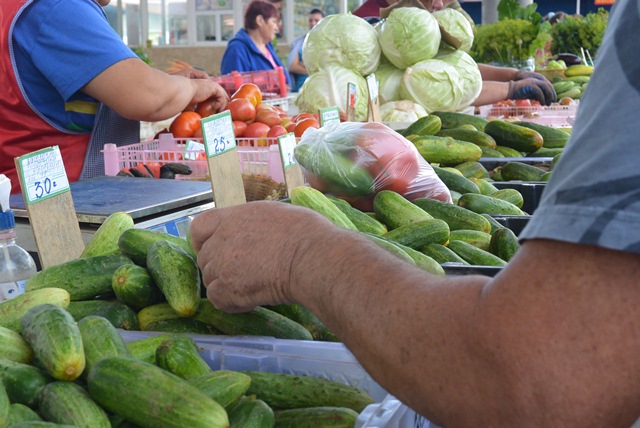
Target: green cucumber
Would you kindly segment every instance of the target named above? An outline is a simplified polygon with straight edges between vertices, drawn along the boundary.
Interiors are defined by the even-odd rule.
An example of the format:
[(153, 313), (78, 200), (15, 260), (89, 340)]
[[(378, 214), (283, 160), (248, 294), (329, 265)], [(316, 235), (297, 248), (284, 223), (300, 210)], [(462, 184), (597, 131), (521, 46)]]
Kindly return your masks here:
[(458, 140), (465, 141), (475, 144), (481, 147), (485, 147), (495, 149), (496, 145), (496, 141), (490, 136), (484, 132), (476, 130), (472, 130), (460, 128), (453, 128), (451, 129), (443, 129), (436, 134), (439, 136), (446, 137), (450, 137)]
[(118, 245), (118, 239), (123, 232), (134, 227), (134, 221), (130, 214), (123, 212), (114, 212), (108, 216), (96, 231), (90, 240), (86, 245), (80, 256), (82, 258), (103, 255), (115, 254), (120, 252)]
[(415, 264), (415, 261), (396, 243), (380, 236), (364, 233), (365, 236), (382, 248), (383, 248), (395, 256), (404, 261), (411, 264)]
[(504, 225), (497, 221), (494, 217), (489, 214), (484, 213), (480, 215), (484, 217), (490, 222), (491, 228), (490, 233), (492, 236), (495, 231), (505, 227)]
[(456, 230), (460, 229), (471, 230), (479, 230), (487, 233), (491, 230), (491, 226), (487, 220), (478, 214), (460, 206), (454, 205), (428, 198), (418, 198), (413, 202), (432, 215), (434, 218), (443, 220), (448, 224), (450, 230)]
[[(506, 156), (495, 148), (483, 147), (481, 147), (482, 151), (482, 158), (502, 158)], [(521, 153), (520, 156), (522, 156)]]
[(495, 139), (496, 143), (501, 146), (505, 146), (523, 152), (529, 153), (538, 150), (543, 144), (543, 138), (540, 133), (532, 129), (519, 126), (503, 120), (493, 120), (486, 125), (484, 131)]
[(37, 408), (38, 398), (40, 390), (48, 383), (52, 380), (45, 372), (31, 365), (20, 363), (3, 358), (0, 358), (0, 379), (4, 385), (8, 396), (11, 403), (19, 403), (33, 408)]
[(391, 230), (410, 224), (422, 221), (433, 219), (433, 217), (416, 205), (411, 202), (403, 196), (393, 191), (387, 190), (382, 190), (374, 197), (373, 206), (376, 217)]
[(358, 417), (358, 413), (351, 409), (342, 407), (326, 407), (315, 407), (295, 409), (280, 410), (275, 412), (275, 420), (277, 428), (354, 428)]
[(20, 332), (21, 328), (21, 320), (26, 313), (32, 308), (45, 303), (58, 305), (63, 308), (67, 308), (70, 301), (70, 296), (69, 292), (61, 288), (43, 288), (26, 292), (15, 297), (0, 304), (0, 326), (7, 328), (16, 332)]
[(251, 382), (251, 377), (243, 373), (227, 370), (216, 370), (195, 378), (188, 379), (189, 383), (226, 408), (237, 401), (245, 394), (249, 387)]
[(366, 232), (378, 235), (382, 235), (388, 231), (386, 226), (375, 218), (351, 206), (349, 203), (342, 199), (328, 196), (329, 200), (337, 206), (339, 210), (343, 212), (347, 217), (355, 226), (360, 232)]
[(466, 230), (460, 229), (451, 232), (450, 240), (457, 240), (466, 242), (476, 247), (484, 250), (489, 252), (490, 243), (492, 235), (488, 233), (475, 230)]
[(515, 158), (524, 157), (524, 156), (522, 152), (512, 148), (500, 145), (497, 145), (495, 149), (497, 151), (503, 155), (503, 157), (510, 158)]
[(33, 351), (31, 347), (18, 332), (5, 327), (0, 326), (0, 343), (3, 347), (0, 347), (0, 357), (14, 361), (27, 364), (33, 359)]
[(416, 266), (426, 271), (435, 275), (441, 276), (445, 276), (445, 272), (444, 270), (437, 261), (423, 252), (418, 251), (410, 247), (401, 244), (395, 243), (399, 246), (414, 260)]
[(477, 116), (462, 113), (450, 112), (443, 112), (437, 111), (432, 113), (432, 115), (441, 118), (442, 128), (445, 129), (457, 128), (463, 125), (470, 124), (479, 131), (484, 131), (485, 127), (488, 122), (487, 119)]
[(527, 215), (527, 214), (511, 202), (485, 195), (477, 194), (466, 194), (461, 196), (458, 202), (458, 206), (465, 208), (479, 214), (487, 213), (485, 214), (516, 215)]
[(480, 193), (480, 190), (476, 184), (461, 174), (454, 173), (443, 168), (433, 166), (433, 170), (446, 186), (449, 190), (458, 192), (462, 194), (469, 193)]
[(197, 344), (192, 338), (180, 335), (165, 340), (156, 348), (156, 364), (160, 367), (184, 379), (194, 378), (205, 375), (211, 372), (211, 369), (204, 359), (200, 356)]
[(421, 251), (428, 256), (432, 258), (441, 264), (446, 263), (460, 263), (464, 265), (470, 264), (467, 262), (446, 246), (439, 244), (430, 244), (425, 246)]
[(527, 154), (526, 158), (527, 157), (531, 157), (529, 158), (536, 157), (553, 157), (564, 152), (564, 148), (550, 148), (542, 147), (534, 152)]
[(498, 191), (499, 189), (497, 188), (490, 182), (485, 179), (481, 178), (477, 178), (473, 177), (474, 178), (470, 178), (470, 179), (473, 183), (477, 185), (480, 190), (480, 193), (484, 195), (490, 195)]
[(67, 310), (77, 322), (87, 316), (93, 315), (106, 318), (116, 328), (120, 328), (126, 330), (137, 330), (138, 326), (137, 317), (135, 311), (125, 304), (114, 300), (89, 300), (85, 301), (70, 302)]
[(118, 245), (121, 251), (131, 259), (137, 265), (142, 266), (146, 266), (148, 250), (153, 243), (160, 241), (165, 241), (170, 242), (182, 248), (185, 252), (195, 258), (195, 254), (191, 246), (186, 239), (169, 234), (164, 232), (145, 229), (138, 229), (134, 228), (123, 231), (118, 241)]
[(422, 157), (429, 163), (435, 163), (443, 165), (456, 165), (468, 161), (478, 161), (482, 156), (482, 151), (480, 147), (475, 144), (447, 137), (429, 136), (415, 138), (412, 142), (415, 146)]
[(4, 384), (0, 381), (0, 427), (8, 427), (9, 420), (10, 416), (10, 408), (11, 404)]
[(279, 304), (281, 305), (265, 306), (264, 307), (282, 315), (304, 326), (311, 333), (314, 340), (338, 342), (339, 340), (313, 313), (303, 306), (299, 304)]
[(21, 422), (34, 421), (42, 421), (42, 418), (33, 410), (27, 406), (23, 404), (19, 403), (14, 403), (10, 405), (9, 412), (9, 418), (6, 426), (11, 427)]
[(514, 122), (515, 125), (524, 127), (535, 130), (542, 136), (543, 140), (542, 148), (563, 148), (566, 144), (570, 136), (568, 133), (559, 129), (532, 122)]
[(500, 258), (508, 262), (515, 254), (518, 250), (520, 246), (518, 242), (518, 239), (514, 232), (507, 228), (503, 228), (496, 231), (492, 236), (489, 247), (489, 251)]
[(542, 176), (546, 171), (538, 167), (521, 162), (513, 161), (515, 162), (508, 162), (502, 166), (501, 173), (502, 176), (505, 181), (517, 180), (524, 181), (539, 181)]
[(392, 230), (383, 236), (383, 238), (405, 245), (414, 249), (418, 250), (430, 243), (437, 243), (444, 244), (448, 242), (450, 229), (447, 223), (441, 219), (434, 219), (408, 224)]
[(483, 164), (477, 161), (472, 161), (470, 162), (464, 162), (460, 164), (454, 166), (454, 168), (462, 172), (463, 176), (470, 179), (473, 178), (488, 178), (489, 174)]
[(236, 404), (229, 409), (229, 416), (230, 428), (272, 428), (275, 424), (275, 418), (274, 413), (267, 403), (259, 399), (251, 398), (243, 398), (240, 402)]
[(77, 323), (82, 339), (85, 356), (86, 367), (85, 371), (87, 371), (98, 361), (103, 358), (120, 355), (125, 356), (131, 356), (124, 341), (116, 329), (109, 320), (103, 317), (92, 315), (83, 318)]
[(448, 247), (471, 265), (486, 266), (506, 266), (507, 262), (491, 253), (481, 249), (463, 241), (449, 241)]
[(302, 206), (310, 209), (324, 216), (337, 226), (347, 229), (354, 230), (358, 230), (351, 220), (327, 197), (321, 192), (311, 187), (303, 186), (299, 186), (291, 191), (292, 205)]
[(143, 267), (133, 264), (126, 264), (119, 267), (114, 273), (112, 280), (112, 288), (118, 300), (126, 304), (137, 311), (160, 302), (164, 300), (164, 296), (160, 290), (155, 284), (148, 271)]
[(415, 121), (401, 132), (400, 132), (402, 136), (416, 135), (421, 136), (432, 135), (436, 135), (440, 130), (442, 126), (442, 121), (438, 116), (432, 115), (428, 115), (420, 118)]
[(223, 334), (212, 326), (192, 318), (177, 318), (175, 319), (168, 319), (156, 321), (147, 324), (145, 331), (167, 332), (176, 333), (210, 335), (219, 335)]
[(55, 381), (46, 385), (40, 393), (39, 402), (39, 411), (41, 415), (45, 420), (62, 424), (66, 424), (75, 426), (79, 428), (112, 428), (107, 413), (91, 398), (86, 390), (76, 383), (70, 382)]
[(516, 189), (510, 188), (503, 188), (491, 194), (490, 196), (499, 199), (510, 202), (520, 208), (521, 210), (524, 204), (524, 199), (522, 193)]
[(156, 365), (156, 351), (158, 347), (163, 341), (175, 336), (174, 334), (158, 334), (135, 340), (127, 343), (126, 345), (129, 352), (133, 358)]

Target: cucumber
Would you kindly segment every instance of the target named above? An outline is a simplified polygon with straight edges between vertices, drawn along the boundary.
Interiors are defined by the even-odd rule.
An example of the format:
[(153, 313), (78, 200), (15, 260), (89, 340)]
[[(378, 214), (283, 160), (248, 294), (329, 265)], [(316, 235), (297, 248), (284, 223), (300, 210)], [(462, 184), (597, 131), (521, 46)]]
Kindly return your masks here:
[(281, 305), (265, 306), (264, 307), (282, 315), (304, 326), (311, 333), (314, 340), (338, 342), (339, 340), (313, 313), (303, 306), (299, 304), (279, 304)]
[(110, 428), (111, 424), (107, 415), (103, 409), (90, 397), (86, 390), (79, 385), (72, 382), (55, 381), (45, 386), (40, 393), (39, 402), (39, 412), (45, 420), (62, 424), (66, 424), (75, 426), (79, 428)]
[(415, 262), (411, 256), (410, 256), (396, 243), (379, 236), (371, 234), (365, 234), (365, 236), (375, 243), (400, 259), (408, 263), (415, 265)]
[(470, 179), (473, 178), (488, 178), (489, 174), (485, 167), (480, 162), (476, 161), (469, 162), (464, 162), (453, 167), (462, 172), (463, 176)]
[(42, 418), (33, 410), (27, 406), (23, 404), (18, 403), (14, 403), (10, 405), (9, 412), (9, 418), (6, 426), (10, 427), (21, 422), (34, 421), (42, 421)]
[(512, 123), (502, 120), (492, 120), (486, 126), (484, 131), (496, 140), (497, 145), (504, 146), (523, 152), (529, 153), (538, 150), (543, 144), (543, 137), (535, 130), (516, 125)]
[[(102, 359), (93, 366), (89, 373), (87, 381), (89, 391), (94, 400), (108, 411), (115, 413), (140, 426), (152, 428), (156, 427), (227, 428), (229, 424), (227, 415), (223, 407), (186, 381), (151, 364), (132, 358), (118, 356)], [(126, 390), (126, 397), (122, 396)]]
[(148, 326), (153, 323), (166, 320), (170, 320), (182, 317), (166, 302), (162, 302), (145, 308), (138, 312), (137, 317), (140, 330), (144, 331), (148, 330)]
[(478, 230), (488, 233), (491, 229), (489, 221), (478, 214), (460, 206), (449, 204), (429, 198), (419, 198), (413, 202), (431, 214), (434, 218), (443, 220), (448, 224), (450, 230), (466, 229), (467, 230)]
[(146, 331), (166, 332), (175, 333), (210, 335), (221, 335), (222, 333), (217, 330), (212, 326), (192, 318), (178, 318), (176, 319), (169, 319), (151, 322), (146, 327)]
[[(485, 158), (502, 158), (506, 156), (495, 148), (481, 147), (482, 151), (482, 157)], [(519, 156), (523, 156), (520, 153)]]
[(473, 177), (469, 179), (473, 182), (473, 183), (477, 185), (480, 190), (480, 193), (486, 195), (490, 195), (498, 191), (499, 189), (497, 188), (492, 184), (488, 181), (482, 178), (477, 178)]
[(466, 194), (461, 196), (458, 202), (458, 206), (466, 208), (478, 214), (484, 214), (519, 215), (528, 215), (525, 212), (510, 202), (489, 196), (477, 194)]
[(74, 425), (60, 424), (54, 422), (42, 421), (22, 421), (24, 422), (19, 422), (15, 424), (11, 425), (11, 428), (78, 428)]
[(9, 398), (4, 385), (1, 381), (0, 384), (0, 427), (8, 427), (9, 420), (10, 416), (10, 403)]
[(351, 220), (330, 200), (321, 192), (311, 187), (303, 186), (299, 186), (291, 191), (292, 205), (302, 206), (310, 209), (324, 216), (337, 226), (347, 229), (354, 230), (358, 230)]
[(570, 136), (568, 133), (561, 130), (532, 122), (514, 122), (516, 125), (535, 130), (543, 137), (543, 148), (564, 148)]
[(17, 332), (21, 332), (21, 319), (31, 308), (45, 303), (57, 305), (63, 308), (68, 307), (70, 300), (70, 295), (68, 291), (60, 288), (42, 288), (42, 289), (26, 292), (15, 297), (15, 298), (5, 301), (0, 304), (0, 326), (4, 327)]
[(467, 262), (446, 246), (439, 244), (430, 244), (425, 246), (421, 251), (441, 264), (446, 263), (459, 263), (465, 265), (470, 264)]
[(520, 208), (521, 210), (524, 204), (524, 200), (523, 196), (517, 189), (509, 188), (505, 188), (497, 191), (490, 195), (492, 197), (506, 201), (510, 202)]
[(420, 118), (415, 121), (401, 132), (400, 131), (401, 135), (406, 137), (410, 135), (416, 135), (420, 136), (435, 135), (439, 132), (442, 126), (442, 121), (438, 116), (432, 115), (428, 115)]
[(482, 131), (459, 128), (454, 128), (450, 129), (442, 129), (436, 136), (449, 137), (462, 141), (469, 142), (481, 147), (485, 147), (495, 149), (496, 145), (496, 141), (489, 135)]
[(437, 111), (432, 113), (433, 116), (438, 116), (441, 120), (443, 129), (457, 128), (464, 125), (470, 124), (479, 131), (484, 131), (485, 127), (488, 121), (487, 119), (477, 116), (462, 113), (450, 112), (443, 112)]
[(315, 407), (296, 409), (279, 410), (275, 412), (275, 420), (277, 428), (354, 428), (358, 417), (358, 413), (351, 409), (340, 407), (326, 407)]
[(112, 280), (112, 288), (118, 300), (126, 304), (137, 311), (160, 302), (164, 300), (164, 296), (160, 290), (155, 284), (148, 271), (143, 267), (133, 264), (126, 264), (119, 267), (114, 273)]
[(460, 229), (451, 232), (450, 240), (454, 240), (463, 241), (483, 250), (489, 251), (492, 235), (488, 233), (475, 230), (466, 230)]
[(46, 268), (36, 273), (28, 279), (25, 288), (27, 292), (49, 287), (55, 287), (67, 290), (72, 301), (92, 299), (98, 296), (112, 293), (112, 276), (117, 269), (124, 264), (131, 263), (131, 259), (121, 254), (112, 254), (110, 255), (89, 257), (76, 259)]
[(434, 171), (450, 191), (455, 191), (461, 194), (470, 193), (480, 193), (480, 190), (477, 185), (465, 177), (461, 174), (454, 173), (443, 168), (433, 166)]
[(253, 394), (258, 398), (265, 401), (273, 409), (285, 409), (326, 406), (347, 407), (359, 413), (368, 405), (375, 401), (364, 391), (354, 387), (326, 379), (288, 374), (253, 371), (241, 371), (251, 377), (251, 384), (246, 394)]
[(318, 149), (311, 144), (298, 144), (294, 150), (294, 156), (299, 164), (311, 173), (323, 181), (334, 191), (341, 194), (355, 196), (365, 196), (371, 194), (374, 188), (374, 178), (363, 168), (357, 165), (351, 160), (339, 153), (333, 152), (324, 146)]
[(521, 162), (513, 161), (515, 162), (508, 162), (502, 166), (501, 173), (502, 176), (505, 181), (517, 180), (526, 181), (539, 181), (542, 176), (546, 171), (538, 167)]
[(553, 157), (564, 152), (564, 148), (548, 148), (542, 147), (534, 152), (527, 154), (526, 158), (527, 157), (533, 158), (538, 157)]
[(500, 258), (508, 262), (513, 257), (520, 247), (518, 240), (514, 232), (507, 228), (503, 228), (496, 231), (492, 236), (489, 247), (490, 252)]
[(206, 299), (202, 299), (200, 306), (195, 318), (206, 323), (211, 325), (225, 334), (230, 335), (243, 335), (270, 336), (283, 339), (306, 340), (313, 340), (312, 335), (305, 327), (286, 317), (275, 312), (262, 307), (257, 307), (248, 312), (238, 313), (229, 313), (221, 311), (216, 308)]
[(120, 252), (118, 245), (118, 240), (123, 231), (134, 228), (134, 222), (130, 214), (123, 212), (114, 212), (108, 216), (96, 231), (90, 240), (86, 245), (80, 256), (82, 258), (103, 255), (115, 254)]
[(342, 211), (354, 225), (359, 232), (366, 232), (378, 235), (382, 235), (388, 231), (386, 226), (375, 218), (353, 207), (347, 202), (345, 200), (333, 197), (328, 197), (330, 201), (336, 205), (340, 211)]
[(437, 163), (443, 165), (454, 165), (469, 161), (478, 161), (482, 156), (482, 151), (480, 147), (475, 144), (447, 137), (429, 136), (415, 138), (412, 142), (415, 146), (422, 157), (429, 163)]
[(410, 224), (433, 219), (433, 217), (398, 193), (388, 190), (382, 190), (374, 197), (373, 206), (376, 217), (381, 221), (391, 230)]
[(507, 262), (491, 253), (476, 247), (464, 241), (449, 241), (448, 247), (471, 265), (488, 266), (506, 266)]
[(195, 340), (189, 337), (180, 335), (165, 340), (156, 348), (156, 364), (160, 367), (184, 379), (194, 378), (205, 375), (211, 372), (211, 368), (209, 366), (200, 355)]
[(272, 428), (275, 424), (275, 418), (274, 413), (267, 403), (259, 399), (249, 398), (243, 398), (240, 402), (236, 404), (229, 409), (229, 420), (231, 428), (237, 427), (240, 428), (244, 427), (249, 428)]
[(392, 230), (383, 236), (383, 238), (402, 244), (414, 249), (418, 250), (430, 243), (436, 243), (445, 244), (449, 239), (449, 234), (450, 230), (448, 225), (445, 221), (438, 219), (432, 219), (406, 225)]
[(52, 380), (45, 372), (31, 365), (20, 363), (3, 358), (0, 358), (0, 379), (6, 388), (6, 392), (11, 403), (19, 403), (33, 408), (37, 408), (38, 398), (40, 390), (48, 383)]
[(121, 251), (131, 259), (137, 265), (142, 266), (146, 266), (148, 248), (154, 243), (158, 241), (165, 241), (170, 242), (178, 246), (194, 258), (196, 257), (194, 252), (187, 240), (164, 232), (145, 229), (140, 229), (133, 228), (124, 231), (118, 240), (118, 245)]
[(33, 351), (31, 347), (20, 334), (13, 330), (0, 326), (0, 344), (2, 345), (0, 348), (0, 357), (21, 363), (29, 364), (33, 357)]
[(83, 318), (77, 322), (78, 328), (81, 334), (85, 358), (86, 366), (85, 371), (88, 371), (95, 363), (101, 359), (112, 356), (131, 356), (124, 341), (116, 329), (109, 320), (103, 317), (92, 315)]
[(135, 311), (125, 304), (117, 301), (103, 300), (88, 300), (84, 301), (70, 302), (67, 310), (77, 322), (87, 316), (98, 316), (106, 318), (115, 328), (120, 328), (126, 330), (137, 330), (138, 326), (137, 317)]
[(165, 340), (175, 336), (174, 334), (159, 334), (132, 341), (126, 344), (128, 350), (132, 357), (139, 360), (153, 364), (156, 364), (156, 351), (159, 345)]
[(495, 149), (495, 150), (499, 152), (504, 156), (502, 157), (513, 158), (524, 157), (523, 153), (522, 152), (512, 148), (500, 145), (497, 145)]
[(34, 355), (43, 365), (51, 376), (59, 380), (74, 380), (80, 376), (85, 367), (85, 357), (81, 334), (72, 316), (65, 310), (56, 305), (48, 304), (42, 304), (29, 310), (22, 319), (22, 335), (34, 350)]
[(182, 317), (188, 317), (194, 315), (198, 308), (200, 301), (201, 279), (199, 270), (195, 260), (188, 253), (178, 246), (167, 241), (159, 241), (154, 243), (149, 247), (147, 255), (147, 267), (153, 279), (171, 307)]
[(490, 234), (493, 235), (497, 230), (505, 227), (504, 225), (497, 221), (494, 217), (489, 214), (484, 213), (486, 214), (481, 214), (481, 216), (485, 217), (489, 222), (491, 226)]
[(188, 379), (189, 383), (226, 408), (237, 401), (245, 394), (249, 387), (251, 382), (251, 377), (243, 373), (227, 370), (216, 370), (195, 378)]
[(445, 276), (445, 271), (436, 260), (424, 253), (416, 250), (410, 247), (397, 243), (414, 261), (415, 265), (420, 268), (426, 271), (435, 275), (441, 276)]

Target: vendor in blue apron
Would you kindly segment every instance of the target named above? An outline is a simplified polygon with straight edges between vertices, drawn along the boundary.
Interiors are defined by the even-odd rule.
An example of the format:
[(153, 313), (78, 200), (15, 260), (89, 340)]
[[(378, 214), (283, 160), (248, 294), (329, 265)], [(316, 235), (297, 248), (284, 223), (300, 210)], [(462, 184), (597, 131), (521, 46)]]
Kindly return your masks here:
[(228, 98), (226, 92), (217, 84), (210, 80), (205, 72), (187, 68), (180, 71), (178, 75), (171, 75), (151, 67), (138, 58), (110, 26), (102, 9), (111, 0), (1, 0), (0, 5), (0, 59), (3, 71), (0, 76), (0, 172), (12, 179), (14, 193), (20, 192), (13, 158), (50, 146), (59, 146), (69, 181), (105, 174), (100, 151), (105, 143), (124, 145), (139, 142), (139, 121), (156, 121), (168, 119), (181, 112), (190, 104), (213, 99), (217, 111), (225, 109)]

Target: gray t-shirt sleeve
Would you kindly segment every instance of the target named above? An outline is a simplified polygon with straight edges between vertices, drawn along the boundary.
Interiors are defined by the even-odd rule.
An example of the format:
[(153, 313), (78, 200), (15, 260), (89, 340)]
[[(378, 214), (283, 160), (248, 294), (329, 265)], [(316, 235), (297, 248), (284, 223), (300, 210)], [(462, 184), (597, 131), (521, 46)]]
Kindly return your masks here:
[(521, 239), (543, 238), (592, 245), (633, 252), (640, 252), (640, 57), (636, 43), (640, 38), (640, 0), (620, 0), (614, 7), (610, 15), (606, 33), (596, 59), (597, 66), (579, 107), (571, 138), (545, 190), (540, 204), (530, 222), (520, 235)]

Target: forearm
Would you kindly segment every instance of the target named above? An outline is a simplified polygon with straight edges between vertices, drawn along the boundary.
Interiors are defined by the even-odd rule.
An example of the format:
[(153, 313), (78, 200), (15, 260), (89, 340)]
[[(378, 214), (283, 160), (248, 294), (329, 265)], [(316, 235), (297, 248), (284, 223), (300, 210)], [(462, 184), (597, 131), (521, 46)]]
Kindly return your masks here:
[(304, 64), (297, 60), (293, 60), (289, 67), (289, 71), (293, 73), (304, 75), (308, 74), (308, 73)]
[(498, 67), (485, 64), (478, 64), (478, 65), (483, 81), (490, 81), (507, 82), (511, 80), (514, 80), (515, 74), (518, 70), (514, 68), (506, 67)]
[(476, 98), (472, 104), (474, 106), (480, 106), (492, 104), (503, 100), (507, 99), (509, 90), (509, 83), (505, 82), (491, 81), (482, 81), (482, 89), (480, 95)]

